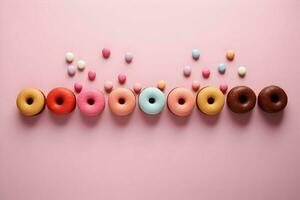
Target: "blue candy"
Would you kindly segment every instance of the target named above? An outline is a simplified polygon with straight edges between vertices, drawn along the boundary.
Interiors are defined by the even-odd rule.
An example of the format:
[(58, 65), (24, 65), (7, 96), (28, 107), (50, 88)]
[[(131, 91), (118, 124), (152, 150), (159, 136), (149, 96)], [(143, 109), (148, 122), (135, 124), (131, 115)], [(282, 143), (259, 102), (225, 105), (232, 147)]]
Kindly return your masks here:
[(198, 60), (200, 56), (200, 51), (198, 49), (194, 49), (193, 51), (192, 49), (192, 56), (194, 60)]
[(220, 64), (219, 63), (218, 70), (219, 72), (223, 74), (224, 72), (225, 74), (226, 68), (226, 64), (222, 64), (224, 63)]

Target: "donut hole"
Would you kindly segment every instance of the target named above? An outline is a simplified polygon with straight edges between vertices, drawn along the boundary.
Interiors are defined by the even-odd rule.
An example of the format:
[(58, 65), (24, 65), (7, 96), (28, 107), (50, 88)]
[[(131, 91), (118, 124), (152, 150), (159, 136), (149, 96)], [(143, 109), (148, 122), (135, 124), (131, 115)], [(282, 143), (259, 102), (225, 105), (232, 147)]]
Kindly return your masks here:
[(33, 98), (28, 98), (27, 100), (26, 98), (26, 103), (29, 105), (33, 104)]
[(62, 105), (64, 103), (64, 99), (60, 97), (59, 96), (56, 100), (56, 102), (58, 105)]
[(149, 98), (149, 102), (150, 104), (154, 104), (155, 103), (155, 99), (153, 98)]
[(276, 94), (271, 94), (271, 97), (270, 98), (273, 103), (277, 103), (279, 100), (279, 96)]
[(87, 102), (89, 105), (93, 105), (95, 103), (94, 99), (88, 99)]
[(181, 98), (178, 100), (179, 105), (180, 104), (181, 105), (185, 104), (185, 99)]
[(209, 104), (213, 104), (215, 101), (215, 99), (211, 97), (210, 98), (209, 97), (207, 101), (208, 103)]
[(125, 104), (125, 99), (123, 98), (121, 98), (118, 100), (119, 104)]
[(246, 103), (248, 100), (247, 96), (245, 95), (240, 95), (239, 98), (239, 102), (242, 104)]

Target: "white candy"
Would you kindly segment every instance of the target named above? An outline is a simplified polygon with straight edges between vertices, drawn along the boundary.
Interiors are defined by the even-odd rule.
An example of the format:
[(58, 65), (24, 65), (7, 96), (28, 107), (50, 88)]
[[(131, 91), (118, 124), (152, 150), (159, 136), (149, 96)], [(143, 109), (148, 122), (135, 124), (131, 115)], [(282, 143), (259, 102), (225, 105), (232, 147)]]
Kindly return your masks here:
[(126, 62), (129, 63), (131, 63), (133, 59), (133, 54), (130, 52), (126, 52), (124, 57)]
[(186, 66), (183, 68), (183, 72), (184, 76), (189, 77), (191, 74), (192, 70), (190, 66)]
[(65, 54), (65, 58), (67, 62), (72, 62), (74, 59), (74, 54), (72, 52), (68, 52)]
[(71, 76), (75, 75), (76, 71), (76, 70), (75, 66), (71, 65), (69, 65), (67, 70), (69, 75)]
[(245, 67), (244, 66), (240, 66), (238, 69), (238, 74), (240, 77), (244, 77), (245, 76), (247, 71)]
[(83, 70), (86, 66), (86, 65), (85, 61), (81, 60), (80, 59), (77, 63), (77, 66), (79, 70)]

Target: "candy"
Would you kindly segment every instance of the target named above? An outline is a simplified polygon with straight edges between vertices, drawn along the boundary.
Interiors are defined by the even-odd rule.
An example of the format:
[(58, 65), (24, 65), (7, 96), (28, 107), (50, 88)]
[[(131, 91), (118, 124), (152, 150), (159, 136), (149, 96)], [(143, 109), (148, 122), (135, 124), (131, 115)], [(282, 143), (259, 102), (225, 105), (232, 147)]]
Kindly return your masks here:
[(92, 71), (89, 71), (88, 73), (88, 77), (90, 81), (91, 81), (95, 80), (96, 76), (96, 72)]
[(104, 88), (107, 93), (111, 92), (113, 88), (113, 83), (110, 81), (108, 81), (104, 84)]
[(232, 61), (233, 60), (235, 56), (235, 52), (232, 50), (228, 50), (226, 53), (226, 58), (230, 61)]
[(200, 51), (198, 49), (194, 49), (193, 51), (192, 49), (192, 56), (194, 60), (198, 60), (200, 56)]
[(67, 62), (71, 63), (74, 59), (74, 54), (72, 52), (68, 52), (65, 54), (65, 58)]
[(245, 76), (247, 71), (245, 67), (244, 66), (240, 66), (238, 69), (238, 74), (240, 77), (244, 77)]
[(226, 94), (228, 87), (228, 85), (226, 84), (220, 84), (219, 88), (223, 94)]
[(210, 70), (208, 69), (204, 69), (203, 71), (202, 69), (202, 74), (203, 78), (207, 78), (205, 79), (209, 78), (210, 74)]
[(86, 64), (84, 60), (80, 60), (77, 62), (77, 66), (79, 70), (84, 70), (84, 69), (86, 66)]
[(133, 87), (134, 92), (137, 94), (139, 94), (140, 93), (142, 89), (142, 85), (139, 83), (135, 83)]
[(129, 63), (131, 63), (133, 59), (133, 54), (130, 52), (126, 52), (124, 57), (126, 62)]
[(81, 92), (83, 87), (81, 83), (78, 82), (74, 84), (74, 90), (78, 93), (80, 93)]
[(162, 91), (165, 89), (166, 85), (165, 81), (163, 80), (159, 80), (157, 83), (157, 88), (161, 90)]
[(67, 71), (69, 75), (70, 76), (74, 76), (76, 72), (76, 67), (72, 65), (69, 65), (67, 69)]
[(118, 76), (118, 80), (120, 84), (124, 84), (126, 81), (126, 75), (124, 74), (119, 74)]
[(222, 63), (220, 65), (219, 63), (218, 69), (219, 73), (224, 74), (226, 70), (226, 64)]
[(200, 89), (200, 82), (198, 81), (193, 81), (192, 85), (192, 89), (196, 92)]
[(186, 66), (183, 68), (183, 72), (184, 76), (189, 77), (191, 75), (191, 71), (192, 71), (190, 66)]
[(106, 59), (108, 59), (110, 57), (111, 51), (109, 49), (105, 48), (103, 48), (102, 51), (102, 56)]

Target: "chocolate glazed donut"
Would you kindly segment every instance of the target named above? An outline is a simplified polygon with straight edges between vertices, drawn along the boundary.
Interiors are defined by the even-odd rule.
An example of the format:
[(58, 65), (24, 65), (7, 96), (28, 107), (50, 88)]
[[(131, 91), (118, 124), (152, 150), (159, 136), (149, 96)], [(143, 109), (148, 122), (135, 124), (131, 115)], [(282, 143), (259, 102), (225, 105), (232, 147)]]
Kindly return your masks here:
[(255, 107), (256, 101), (256, 96), (252, 89), (248, 88), (250, 87), (242, 86), (238, 86), (231, 89), (227, 96), (227, 104), (231, 111), (237, 113), (245, 113), (250, 111)]
[(277, 86), (272, 85), (272, 86), (265, 87), (265, 88), (261, 90), (258, 96), (258, 103), (261, 109), (266, 112), (269, 113), (273, 113), (278, 112), (282, 110), (286, 107), (288, 100), (288, 98), (284, 90), (281, 88)]

